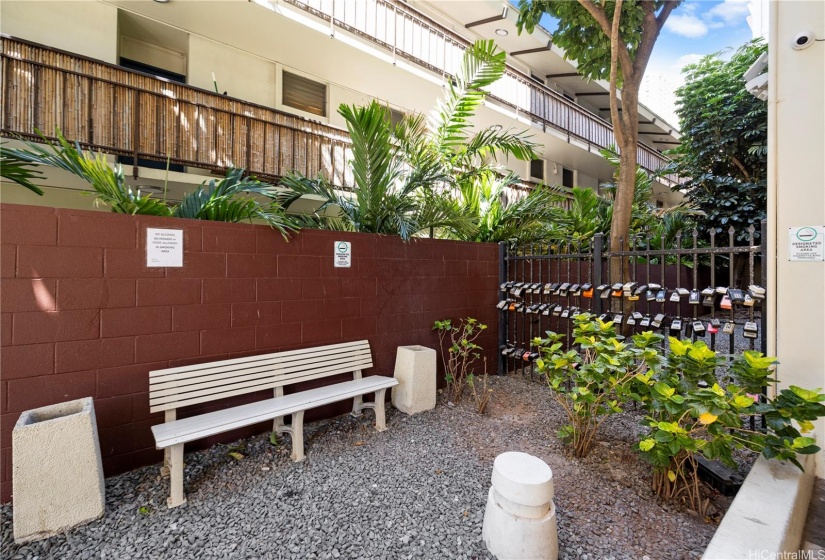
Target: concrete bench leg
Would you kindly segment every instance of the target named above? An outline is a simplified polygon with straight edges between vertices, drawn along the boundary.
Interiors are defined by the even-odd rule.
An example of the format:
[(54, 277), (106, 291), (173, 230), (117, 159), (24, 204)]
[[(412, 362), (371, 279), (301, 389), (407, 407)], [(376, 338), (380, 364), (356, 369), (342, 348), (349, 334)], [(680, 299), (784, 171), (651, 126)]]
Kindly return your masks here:
[(170, 451), (170, 496), (167, 501), (168, 508), (174, 508), (187, 502), (183, 488), (183, 480), (184, 468), (183, 457), (184, 443), (179, 443), (168, 448)]
[(303, 421), (304, 411), (293, 413), (292, 418), (292, 426), (291, 430), (292, 442), (292, 451), (291, 458), (296, 462), (302, 461), (304, 458), (303, 433)]
[(354, 417), (359, 417), (362, 415), (362, 411), (365, 406), (363, 402), (363, 398), (360, 394), (359, 396), (354, 397), (353, 409), (350, 414)]
[(161, 477), (167, 477), (170, 475), (171, 455), (171, 448), (167, 447), (168, 448), (164, 448), (164, 458), (162, 466), (160, 470)]
[(374, 407), (376, 424), (375, 425), (377, 431), (383, 431), (387, 430), (385, 416), (385, 397), (386, 389), (382, 389), (375, 392), (375, 398)]
[[(363, 403), (360, 405), (362, 409), (367, 408), (373, 409), (375, 414), (375, 426), (377, 431), (386, 431), (385, 410), (385, 399), (386, 389), (381, 389), (375, 392), (375, 399), (373, 403)], [(359, 400), (362, 397), (358, 397)]]
[[(168, 448), (164, 448), (164, 460), (161, 469), (160, 473), (162, 477), (166, 477), (170, 475), (171, 455), (171, 448), (166, 447)], [(164, 422), (172, 422), (176, 420), (176, 409), (165, 411), (164, 416)]]

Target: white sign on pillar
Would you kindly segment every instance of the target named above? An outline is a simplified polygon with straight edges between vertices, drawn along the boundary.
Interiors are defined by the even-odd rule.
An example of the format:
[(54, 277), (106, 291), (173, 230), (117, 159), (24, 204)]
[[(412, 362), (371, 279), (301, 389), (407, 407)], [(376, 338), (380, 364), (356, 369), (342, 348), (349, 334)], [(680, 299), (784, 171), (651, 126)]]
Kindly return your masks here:
[(183, 230), (147, 228), (147, 238), (146, 247), (147, 267), (183, 267)]
[(825, 261), (825, 226), (804, 226), (789, 228), (789, 261), (816, 262), (820, 262)]
[(350, 268), (352, 260), (351, 243), (343, 241), (334, 241), (334, 267), (339, 268), (339, 267)]

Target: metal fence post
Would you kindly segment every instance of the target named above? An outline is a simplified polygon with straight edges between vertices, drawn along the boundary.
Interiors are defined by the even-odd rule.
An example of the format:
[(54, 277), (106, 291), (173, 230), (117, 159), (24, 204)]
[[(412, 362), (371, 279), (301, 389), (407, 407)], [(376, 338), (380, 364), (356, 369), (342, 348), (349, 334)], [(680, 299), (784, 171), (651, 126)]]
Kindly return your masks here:
[[(498, 317), (498, 346), (497, 350), (498, 362), (498, 375), (504, 375), (506, 372), (506, 358), (502, 353), (502, 347), (506, 344), (507, 336), (507, 310), (499, 310)], [(498, 272), (499, 280), (499, 285), (504, 284), (507, 280), (508, 273), (507, 268), (507, 242), (499, 242), (499, 268)]]
[[(594, 237), (593, 241), (592, 262), (591, 270), (592, 270), (594, 288), (600, 285), (603, 283), (602, 276), (602, 255), (604, 234), (598, 232)], [(602, 300), (594, 289), (593, 300), (593, 310), (596, 315), (600, 315), (603, 313), (602, 304)]]

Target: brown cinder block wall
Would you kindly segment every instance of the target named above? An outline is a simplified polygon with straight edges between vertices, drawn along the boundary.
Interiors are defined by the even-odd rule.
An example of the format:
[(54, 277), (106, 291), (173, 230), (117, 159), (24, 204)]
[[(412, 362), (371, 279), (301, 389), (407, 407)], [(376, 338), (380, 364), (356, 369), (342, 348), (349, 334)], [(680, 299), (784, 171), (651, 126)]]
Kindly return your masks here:
[[(289, 242), (269, 227), (137, 216), (5, 204), (0, 206), (0, 313), (2, 324), (0, 383), (2, 502), (11, 500), (11, 433), (21, 411), (87, 396), (94, 398), (105, 472), (110, 475), (162, 460), (162, 453), (154, 449), (150, 426), (162, 421), (162, 415), (148, 413), (148, 372), (154, 369), (366, 338), (371, 344), (375, 367), (364, 374), (392, 375), (397, 346), (415, 344), (437, 347), (437, 338), (431, 329), (434, 320), (474, 316), (490, 326), (480, 341), (495, 368), (498, 249), (497, 245), (433, 240), (401, 241), (398, 237), (307, 230), (293, 235)], [(180, 268), (146, 268), (146, 227), (184, 230), (184, 266)], [(352, 268), (334, 268), (333, 244), (340, 240), (352, 242)], [(199, 442), (201, 446), (229, 441), (268, 429), (265, 424)], [(267, 397), (270, 391), (192, 410), (189, 414)], [(311, 419), (343, 413), (349, 408), (346, 403), (315, 412)]]

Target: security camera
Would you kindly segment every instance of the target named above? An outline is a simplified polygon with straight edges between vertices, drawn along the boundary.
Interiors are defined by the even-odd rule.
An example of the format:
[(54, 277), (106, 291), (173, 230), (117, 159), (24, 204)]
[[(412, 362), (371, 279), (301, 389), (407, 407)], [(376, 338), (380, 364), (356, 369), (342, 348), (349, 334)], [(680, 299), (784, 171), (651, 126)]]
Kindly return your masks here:
[(815, 34), (811, 31), (804, 31), (797, 34), (793, 39), (791, 43), (792, 48), (796, 50), (802, 50), (812, 45), (816, 41)]

